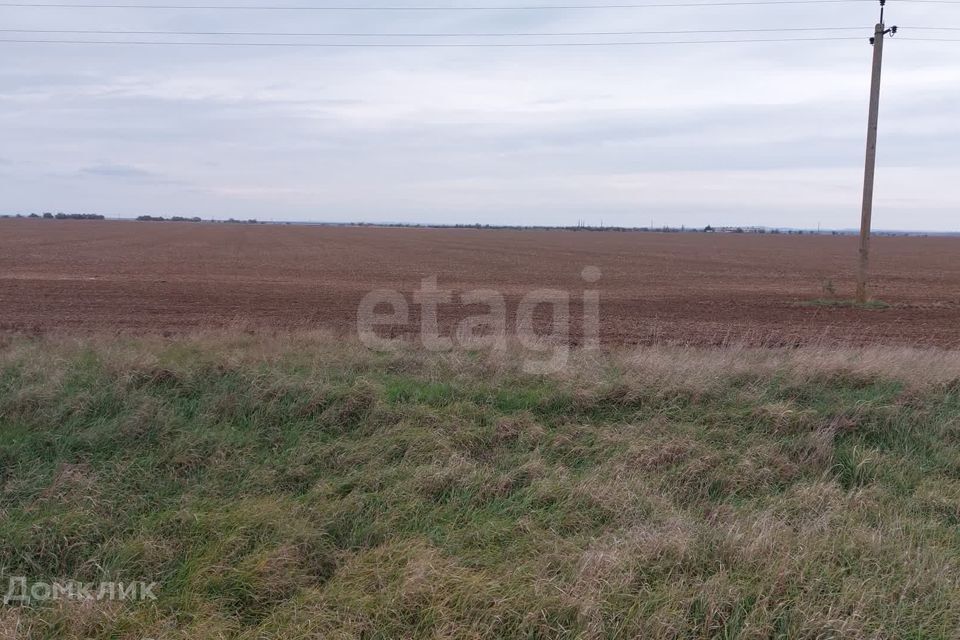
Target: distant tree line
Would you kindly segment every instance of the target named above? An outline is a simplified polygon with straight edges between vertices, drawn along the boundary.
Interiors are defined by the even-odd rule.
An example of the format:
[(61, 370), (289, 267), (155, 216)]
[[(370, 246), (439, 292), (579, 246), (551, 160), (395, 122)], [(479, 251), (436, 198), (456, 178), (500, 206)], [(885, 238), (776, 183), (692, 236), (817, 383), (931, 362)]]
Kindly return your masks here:
[[(659, 232), (670, 233), (693, 232), (700, 231), (696, 229), (661, 227), (655, 228), (645, 227), (607, 226), (589, 226), (581, 223), (575, 226), (482, 224), (478, 223), (468, 224), (432, 224), (410, 223), (371, 223), (367, 222), (349, 223), (325, 223), (303, 223), (318, 226), (355, 227), (400, 228), (429, 229), (456, 229), (536, 231), (541, 230), (583, 232)], [(284, 222), (288, 225), (301, 224), (292, 222)]]
[(202, 222), (201, 218), (197, 217), (187, 218), (188, 217), (175, 216), (168, 218), (160, 216), (155, 216), (143, 215), (136, 218), (137, 221), (154, 222), (164, 222), (168, 221), (173, 222)]
[[(307, 222), (303, 223), (285, 222), (275, 223), (285, 225), (302, 224), (310, 226), (343, 227), (369, 227), (392, 228), (514, 230), (547, 230), (581, 232), (645, 232), (668, 233), (782, 234), (811, 235), (845, 235), (856, 232), (831, 230), (816, 231), (812, 230), (757, 227), (715, 227), (711, 225), (701, 228), (681, 226), (677, 227), (664, 226), (660, 227), (590, 226), (580, 220), (576, 226), (472, 224), (446, 224), (343, 222)], [(105, 216), (98, 214), (73, 214), (44, 212), (41, 216), (35, 213), (10, 215), (0, 215), (0, 219), (21, 218), (71, 220), (104, 220)], [(199, 217), (161, 216), (141, 215), (135, 219), (142, 222), (180, 222), (199, 223), (204, 221)], [(231, 218), (227, 220), (209, 220), (208, 222), (218, 224), (269, 224), (256, 219), (240, 220)], [(927, 235), (919, 233), (904, 233), (877, 231), (877, 235), (895, 236), (902, 235)]]
[(50, 219), (51, 217), (58, 220), (104, 220), (105, 216), (98, 214), (71, 214), (59, 213), (52, 215), (46, 212), (43, 216), (44, 219)]
[[(190, 217), (174, 216), (170, 217), (143, 215), (136, 218), (137, 221), (150, 222), (184, 222), (199, 223), (204, 221), (199, 217)], [(260, 224), (256, 219), (242, 220), (231, 219), (224, 221), (211, 220), (212, 223), (235, 224)]]
[[(307, 223), (322, 226), (365, 227), (400, 228), (474, 229), (481, 230), (539, 230), (585, 232), (645, 232), (668, 233), (748, 233), (755, 234), (780, 233), (777, 229), (770, 230), (760, 227), (723, 227), (715, 228), (709, 225), (704, 228), (689, 228), (683, 225), (679, 227), (661, 226), (663, 227), (593, 226), (581, 222), (574, 226), (526, 225), (468, 224), (431, 224), (409, 223)], [(284, 224), (297, 224), (289, 222)]]
[(98, 214), (68, 214), (60, 212), (55, 214), (48, 212), (42, 214), (32, 213), (25, 215), (21, 214), (11, 215), (2, 215), (0, 218), (8, 219), (13, 218), (46, 219), (69, 220), (104, 220), (105, 216)]

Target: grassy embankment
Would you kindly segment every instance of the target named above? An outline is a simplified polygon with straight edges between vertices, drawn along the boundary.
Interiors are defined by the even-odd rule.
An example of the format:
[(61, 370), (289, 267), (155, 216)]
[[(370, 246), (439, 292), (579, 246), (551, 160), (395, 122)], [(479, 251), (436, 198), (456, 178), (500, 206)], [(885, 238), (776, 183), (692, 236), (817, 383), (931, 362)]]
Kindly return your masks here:
[(0, 350), (0, 578), (27, 576), (32, 580), (157, 581), (157, 602), (67, 602), (0, 609), (0, 636), (31, 638), (503, 637), (784, 638), (950, 638), (960, 627), (960, 354), (904, 351), (786, 351), (646, 349), (639, 352), (577, 358), (562, 375), (524, 376), (511, 360), (473, 354), (374, 353), (318, 337), (293, 338), (233, 337), (112, 342), (12, 339)]

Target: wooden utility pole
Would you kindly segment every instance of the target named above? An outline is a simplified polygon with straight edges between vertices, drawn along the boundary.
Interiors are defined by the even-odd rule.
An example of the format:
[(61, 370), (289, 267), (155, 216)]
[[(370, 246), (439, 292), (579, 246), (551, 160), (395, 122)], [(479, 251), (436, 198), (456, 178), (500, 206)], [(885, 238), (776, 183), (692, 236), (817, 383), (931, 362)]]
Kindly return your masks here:
[(867, 281), (868, 277), (876, 158), (883, 47), (885, 37), (888, 33), (892, 35), (896, 33), (897, 27), (886, 29), (884, 22), (884, 9), (886, 0), (880, 0), (881, 8), (880, 22), (876, 25), (874, 36), (871, 40), (873, 47), (873, 61), (867, 139), (859, 254), (859, 264), (857, 274), (857, 286), (856, 299), (858, 303), (866, 303), (868, 299)]

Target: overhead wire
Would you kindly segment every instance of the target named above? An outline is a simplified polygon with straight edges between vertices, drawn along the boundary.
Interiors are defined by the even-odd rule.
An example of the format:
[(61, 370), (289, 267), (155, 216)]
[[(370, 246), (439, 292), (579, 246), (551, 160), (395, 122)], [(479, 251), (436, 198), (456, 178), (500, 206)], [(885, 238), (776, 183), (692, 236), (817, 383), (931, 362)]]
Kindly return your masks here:
[(78, 40), (56, 39), (0, 39), (0, 43), (21, 44), (109, 45), (197, 46), (220, 47), (269, 47), (344, 48), (537, 48), (560, 47), (617, 47), (696, 44), (768, 43), (859, 40), (863, 37), (814, 37), (812, 38), (775, 38), (686, 40), (591, 42), (495, 43), (488, 42), (480, 43), (399, 43), (395, 42), (383, 43), (341, 43), (279, 42), (156, 41), (128, 40)]
[[(589, 10), (633, 9), (683, 7), (710, 7), (761, 6), (856, 3), (871, 2), (875, 0), (721, 0), (714, 2), (668, 2), (604, 4), (514, 5), (431, 6), (427, 5), (388, 6), (380, 5), (191, 5), (169, 4), (78, 4), (56, 3), (22, 3), (0, 2), (0, 7), (76, 9), (180, 10), (233, 11), (315, 11), (338, 12), (361, 11), (404, 12), (487, 11)], [(910, 0), (930, 2), (952, 2), (952, 0)]]
[[(29, 29), (1, 28), (0, 33), (13, 34), (92, 36), (149, 36), (295, 38), (319, 37), (332, 38), (563, 38), (623, 37), (628, 36), (794, 33), (855, 31), (869, 27), (831, 27), (764, 28), (537, 32), (419, 32), (409, 33), (387, 32), (311, 32), (78, 29)], [(0, 2), (0, 7), (83, 9), (128, 9), (298, 11), (498, 11), (633, 9), (677, 7), (719, 7), (854, 3), (871, 2), (876, 0), (721, 0), (717, 2), (690, 2), (608, 3), (592, 4), (433, 6), (423, 5), (392, 6), (370, 5), (253, 5), (104, 4)], [(639, 41), (511, 42), (264, 42), (189, 41), (125, 39), (0, 38), (0, 43), (21, 44), (266, 47), (446, 47), (592, 47), (783, 42), (859, 40), (863, 38), (850, 36), (818, 36), (782, 38), (723, 38)], [(937, 4), (960, 4), (960, 0), (896, 0), (902, 2)], [(900, 27), (928, 31), (960, 31), (960, 27)], [(954, 41), (949, 38), (919, 38), (902, 37), (903, 40)]]
[(833, 31), (857, 31), (871, 27), (865, 26), (857, 27), (815, 27), (728, 29), (651, 30), (615, 31), (539, 32), (508, 32), (492, 33), (488, 32), (428, 33), (366, 32), (273, 32), (251, 31), (207, 31), (105, 30), (49, 29), (19, 29), (1, 28), (0, 33), (63, 34), (86, 35), (165, 35), (188, 36), (246, 36), (269, 37), (386, 37), (409, 38), (484, 37), (569, 37), (657, 35), (762, 33)]

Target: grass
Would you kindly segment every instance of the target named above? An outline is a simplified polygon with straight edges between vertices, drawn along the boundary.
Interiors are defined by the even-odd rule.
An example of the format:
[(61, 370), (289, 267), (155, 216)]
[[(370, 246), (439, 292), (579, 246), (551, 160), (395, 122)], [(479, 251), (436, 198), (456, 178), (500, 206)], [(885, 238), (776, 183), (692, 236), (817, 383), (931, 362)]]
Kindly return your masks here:
[(699, 350), (660, 348), (609, 354), (577, 354), (564, 372), (547, 377), (525, 375), (510, 356), (409, 351), (381, 354), (306, 333), (298, 336), (204, 336), (176, 339), (11, 339), (0, 350), (0, 580), (25, 575), (32, 581), (156, 581), (156, 602), (71, 601), (0, 607), (0, 636), (31, 638), (954, 638), (960, 622), (960, 353), (901, 350)]

